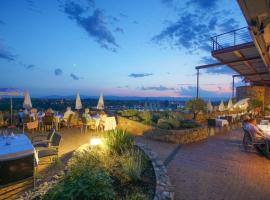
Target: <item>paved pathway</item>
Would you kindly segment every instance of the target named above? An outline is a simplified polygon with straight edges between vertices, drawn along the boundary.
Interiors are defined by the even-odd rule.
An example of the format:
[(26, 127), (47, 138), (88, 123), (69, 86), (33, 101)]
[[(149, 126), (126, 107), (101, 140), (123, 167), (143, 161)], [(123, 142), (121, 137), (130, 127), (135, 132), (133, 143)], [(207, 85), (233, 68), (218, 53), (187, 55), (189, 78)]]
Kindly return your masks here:
[(176, 199), (194, 200), (198, 199), (203, 200), (217, 200), (226, 199), (231, 200), (252, 199), (256, 200), (263, 199), (270, 199), (270, 161), (253, 151), (248, 152), (244, 151), (241, 142), (243, 134), (241, 129), (235, 129), (219, 135), (213, 136), (206, 140), (197, 143), (179, 146), (179, 145), (165, 143), (139, 138), (136, 141), (144, 143), (149, 146), (160, 155), (160, 159), (166, 164), (170, 178), (175, 188), (175, 195)]

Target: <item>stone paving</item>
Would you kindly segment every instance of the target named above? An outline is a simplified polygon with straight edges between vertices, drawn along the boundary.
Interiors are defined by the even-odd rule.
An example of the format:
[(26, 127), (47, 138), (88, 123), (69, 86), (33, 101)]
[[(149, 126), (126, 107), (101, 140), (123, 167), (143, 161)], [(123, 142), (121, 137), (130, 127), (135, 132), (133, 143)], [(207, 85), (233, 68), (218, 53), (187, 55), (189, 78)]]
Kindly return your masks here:
[(206, 140), (197, 143), (179, 146), (172, 144), (165, 143), (147, 140), (143, 138), (137, 138), (138, 141), (147, 145), (159, 154), (161, 160), (167, 162), (167, 167), (170, 178), (175, 188), (175, 199), (181, 199), (194, 200), (198, 199), (203, 200), (214, 199), (212, 200), (226, 199), (230, 200), (253, 199), (270, 199), (270, 161), (253, 150), (249, 151), (244, 151), (241, 142), (243, 135), (241, 129), (237, 129), (213, 136)]

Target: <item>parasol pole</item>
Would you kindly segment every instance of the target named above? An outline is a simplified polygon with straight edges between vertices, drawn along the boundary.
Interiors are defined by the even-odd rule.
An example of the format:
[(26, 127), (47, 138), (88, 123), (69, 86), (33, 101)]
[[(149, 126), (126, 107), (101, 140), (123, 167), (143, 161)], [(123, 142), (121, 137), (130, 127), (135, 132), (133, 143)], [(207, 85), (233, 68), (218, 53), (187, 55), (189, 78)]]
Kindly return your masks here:
[(12, 96), (10, 96), (10, 114), (11, 112), (10, 121), (12, 126), (12, 119), (13, 117), (12, 118), (13, 112), (12, 114), (13, 105), (11, 104), (13, 104), (12, 100)]

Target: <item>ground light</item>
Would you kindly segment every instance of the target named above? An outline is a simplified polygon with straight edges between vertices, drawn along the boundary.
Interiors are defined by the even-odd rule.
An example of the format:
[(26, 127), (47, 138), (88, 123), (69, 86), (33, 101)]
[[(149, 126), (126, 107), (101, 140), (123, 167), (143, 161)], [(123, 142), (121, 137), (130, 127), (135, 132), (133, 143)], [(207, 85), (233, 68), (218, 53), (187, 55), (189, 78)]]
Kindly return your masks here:
[(102, 142), (100, 138), (91, 138), (90, 141), (90, 145), (93, 146), (97, 146), (101, 144)]

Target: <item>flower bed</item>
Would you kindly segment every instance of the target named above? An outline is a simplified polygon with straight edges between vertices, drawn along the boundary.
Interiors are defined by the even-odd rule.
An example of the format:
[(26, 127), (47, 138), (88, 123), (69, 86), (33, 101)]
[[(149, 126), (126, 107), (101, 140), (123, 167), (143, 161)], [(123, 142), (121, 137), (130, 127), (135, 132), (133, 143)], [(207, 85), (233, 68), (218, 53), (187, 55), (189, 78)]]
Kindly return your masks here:
[(113, 132), (108, 132), (101, 141), (103, 141), (100, 145), (96, 146), (85, 145), (75, 152), (69, 163), (67, 172), (63, 179), (54, 185), (43, 197), (43, 199), (53, 200), (54, 199), (132, 199), (153, 199), (155, 192), (155, 173), (151, 162), (144, 152), (134, 145), (134, 138), (124, 132), (118, 131)]

